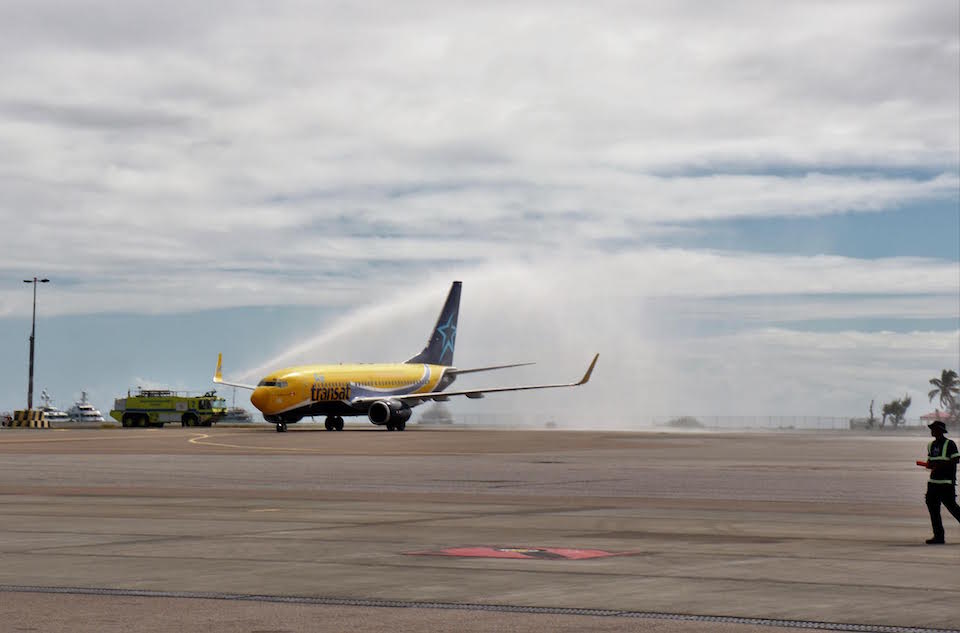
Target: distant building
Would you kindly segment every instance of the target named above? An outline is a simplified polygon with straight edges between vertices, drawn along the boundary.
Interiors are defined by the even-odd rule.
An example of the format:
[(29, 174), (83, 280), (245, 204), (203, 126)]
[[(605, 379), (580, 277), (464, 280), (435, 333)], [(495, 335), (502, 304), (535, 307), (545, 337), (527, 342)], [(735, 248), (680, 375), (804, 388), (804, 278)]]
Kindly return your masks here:
[(946, 423), (950, 421), (950, 414), (945, 411), (935, 410), (934, 412), (928, 413), (921, 416), (920, 415), (920, 419), (924, 424), (928, 424), (934, 421), (942, 421)]

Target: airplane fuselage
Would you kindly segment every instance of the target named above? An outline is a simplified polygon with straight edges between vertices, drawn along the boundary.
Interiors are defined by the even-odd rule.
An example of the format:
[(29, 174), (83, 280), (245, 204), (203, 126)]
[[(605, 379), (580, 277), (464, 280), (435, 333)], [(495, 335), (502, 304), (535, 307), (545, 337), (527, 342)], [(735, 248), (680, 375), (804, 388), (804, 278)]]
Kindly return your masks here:
[[(454, 381), (454, 376), (448, 373), (450, 367), (427, 364), (390, 363), (386, 364), (359, 364), (311, 365), (286, 368), (272, 373), (262, 379), (251, 395), (251, 403), (262, 412), (267, 420), (293, 422), (304, 417), (319, 416), (359, 416), (368, 414), (370, 397), (390, 401), (391, 397), (440, 391)], [(358, 404), (355, 399), (365, 399)]]

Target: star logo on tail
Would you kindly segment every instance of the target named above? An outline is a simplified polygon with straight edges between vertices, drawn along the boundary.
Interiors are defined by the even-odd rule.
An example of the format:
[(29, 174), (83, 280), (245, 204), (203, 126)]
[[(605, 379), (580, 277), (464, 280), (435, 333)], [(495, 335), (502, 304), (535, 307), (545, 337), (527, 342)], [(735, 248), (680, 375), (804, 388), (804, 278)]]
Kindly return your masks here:
[(437, 332), (441, 335), (442, 339), (441, 359), (445, 356), (448, 349), (450, 350), (451, 355), (453, 354), (457, 327), (451, 323), (455, 317), (451, 315), (445, 324), (437, 328)]

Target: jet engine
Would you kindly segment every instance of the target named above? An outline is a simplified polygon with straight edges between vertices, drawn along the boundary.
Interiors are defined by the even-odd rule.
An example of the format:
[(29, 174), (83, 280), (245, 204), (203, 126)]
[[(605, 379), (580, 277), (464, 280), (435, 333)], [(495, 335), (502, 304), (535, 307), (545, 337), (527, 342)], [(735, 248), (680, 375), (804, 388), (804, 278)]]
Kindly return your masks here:
[(368, 416), (370, 421), (376, 425), (394, 425), (404, 423), (411, 417), (412, 411), (409, 407), (398, 401), (384, 400), (379, 400), (371, 405), (368, 410)]

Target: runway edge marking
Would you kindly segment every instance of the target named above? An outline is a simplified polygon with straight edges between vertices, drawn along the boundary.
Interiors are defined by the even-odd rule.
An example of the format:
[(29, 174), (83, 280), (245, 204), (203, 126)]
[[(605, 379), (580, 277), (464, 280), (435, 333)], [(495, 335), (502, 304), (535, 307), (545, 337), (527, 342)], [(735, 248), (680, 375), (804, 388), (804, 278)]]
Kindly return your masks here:
[(845, 631), (868, 633), (960, 633), (960, 629), (955, 629), (827, 622), (820, 621), (670, 613), (666, 612), (579, 608), (436, 602), (423, 602), (377, 599), (218, 593), (211, 592), (164, 591), (136, 589), (0, 585), (0, 592), (113, 596), (155, 598), (200, 599), (297, 604), (323, 606), (340, 606), (458, 610), (535, 614), (655, 619), (679, 621), (726, 623), (814, 630)]

